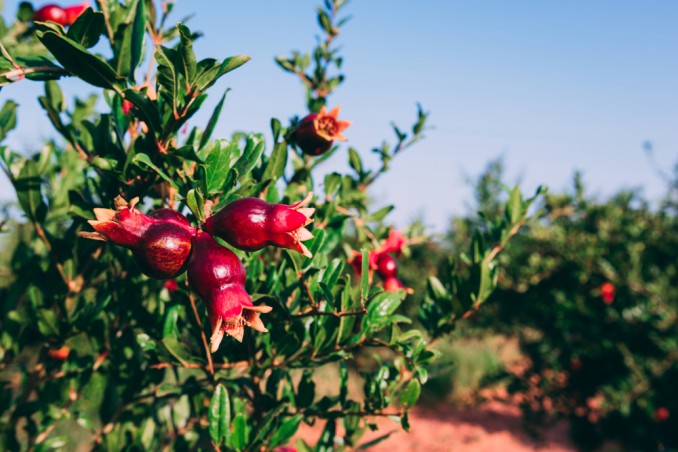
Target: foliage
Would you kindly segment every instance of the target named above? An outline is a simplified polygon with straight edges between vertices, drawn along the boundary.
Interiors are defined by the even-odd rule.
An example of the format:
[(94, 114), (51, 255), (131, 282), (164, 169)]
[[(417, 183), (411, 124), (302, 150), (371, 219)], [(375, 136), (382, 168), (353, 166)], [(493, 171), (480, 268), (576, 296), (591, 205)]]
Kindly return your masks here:
[[(513, 262), (500, 279), (498, 289), (480, 317), (473, 322), (491, 331), (518, 336), (529, 363), (527, 370), (513, 374), (511, 390), (523, 396), (525, 417), (534, 423), (565, 417), (571, 421), (573, 437), (584, 447), (596, 446), (604, 440), (617, 439), (631, 449), (649, 450), (678, 446), (678, 394), (674, 383), (678, 375), (678, 324), (678, 243), (675, 190), (671, 189), (659, 208), (653, 208), (635, 192), (622, 192), (604, 201), (597, 200), (585, 191), (581, 176), (576, 175), (573, 191), (545, 196), (541, 222), (533, 225), (530, 234), (519, 236), (503, 257)], [(500, 185), (502, 165), (493, 164), (479, 183), (481, 194), (492, 190), (487, 184)], [(480, 203), (481, 209), (491, 210), (491, 205)], [(463, 223), (459, 221), (458, 230), (464, 230)]]
[[(5, 223), (3, 260), (9, 271), (2, 275), (0, 315), (0, 449), (73, 449), (79, 443), (99, 449), (225, 448), (231, 450), (271, 449), (288, 443), (302, 422), (326, 421), (315, 450), (355, 447), (374, 416), (391, 416), (408, 429), (408, 414), (427, 378), (427, 368), (436, 356), (429, 343), (452, 330), (455, 321), (480, 305), (496, 287), (498, 253), (525, 222), (532, 199), (524, 200), (517, 189), (512, 190), (503, 215), (473, 236), (467, 251), (444, 273), (430, 280), (426, 303), (420, 309), (421, 326), (413, 325), (400, 307), (406, 292), (386, 292), (367, 276), (353, 279), (344, 244), (363, 249), (363, 260), (392, 229), (383, 221), (393, 206), (372, 210), (366, 190), (386, 171), (395, 156), (423, 137), (428, 115), (420, 108), (410, 134), (394, 126), (395, 144), (375, 147), (382, 160), (379, 169), (365, 168), (358, 149), (348, 148), (349, 174), (329, 173), (319, 185), (312, 177), (315, 167), (339, 149), (339, 145), (318, 159), (304, 155), (290, 141), (298, 120), (271, 120), (271, 135), (236, 133), (230, 139), (215, 138), (223, 96), (204, 129), (194, 127), (182, 135), (188, 120), (203, 106), (209, 91), (220, 78), (249, 61), (243, 54), (220, 60), (196, 57), (191, 43), (200, 36), (182, 23), (168, 27), (172, 2), (97, 0), (95, 9), (87, 9), (68, 30), (53, 23), (33, 23), (21, 8), (14, 25), (1, 24), (0, 86), (31, 78), (45, 83), (39, 102), (59, 136), (33, 155), (1, 146), (2, 167), (14, 187), (23, 219)], [(80, 239), (77, 232), (88, 231), (93, 208), (110, 207), (115, 196), (140, 197), (142, 210), (169, 206), (187, 214), (195, 226), (235, 198), (255, 196), (272, 203), (293, 203), (321, 187), (323, 192), (314, 199), (313, 240), (308, 242), (313, 258), (274, 248), (249, 253), (237, 252), (247, 268), (246, 289), (253, 299), (273, 306), (274, 312), (263, 317), (269, 334), (247, 332), (242, 345), (230, 339), (213, 355), (207, 347), (208, 319), (183, 276), (165, 283), (144, 276), (128, 251), (106, 243)], [(317, 15), (324, 38), (308, 56), (295, 51), (292, 60), (276, 60), (284, 69), (299, 76), (306, 87), (309, 111), (318, 111), (344, 77), (329, 73), (342, 66), (338, 51), (331, 47), (343, 24), (344, 0), (326, 0)], [(77, 99), (70, 109), (58, 80), (66, 75), (101, 89), (105, 105), (97, 111), (95, 98)], [(327, 363), (338, 363), (336, 381), (330, 395), (316, 395), (317, 369)], [(17, 120), (17, 104), (9, 99), (0, 110), (0, 140), (10, 133)], [(360, 370), (363, 395), (349, 395), (350, 367)], [(305, 72), (312, 59), (315, 65), (310, 73)], [(301, 450), (312, 449), (300, 441)]]

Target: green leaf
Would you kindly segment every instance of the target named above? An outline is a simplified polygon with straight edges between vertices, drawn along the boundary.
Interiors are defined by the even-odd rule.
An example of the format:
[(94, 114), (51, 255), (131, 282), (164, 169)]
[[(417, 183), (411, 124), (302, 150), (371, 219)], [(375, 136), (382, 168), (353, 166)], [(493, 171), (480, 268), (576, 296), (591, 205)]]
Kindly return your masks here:
[(247, 419), (245, 414), (239, 414), (235, 416), (233, 423), (233, 433), (230, 437), (230, 441), (229, 445), (234, 449), (238, 451), (244, 451), (247, 445), (249, 436), (249, 429), (247, 423)]
[(215, 127), (222, 110), (225, 99), (227, 94), (230, 89), (227, 89), (218, 103), (213, 112), (209, 120), (201, 139), (198, 150), (204, 148), (211, 136)]
[(389, 318), (401, 304), (401, 296), (397, 293), (383, 291), (374, 296), (370, 301), (367, 307), (367, 314), (363, 321), (363, 325), (366, 330), (377, 330), (387, 326), (390, 322)]
[(402, 391), (398, 399), (400, 404), (408, 407), (409, 408), (413, 406), (417, 401), (420, 395), (421, 389), (421, 385), (419, 381), (415, 379), (409, 381), (405, 388)]
[(522, 196), (518, 186), (516, 186), (510, 191), (509, 199), (507, 205), (507, 211), (509, 219), (511, 224), (515, 224), (519, 222), (522, 217)]
[(123, 79), (119, 77), (115, 70), (105, 61), (89, 52), (81, 45), (65, 36), (62, 36), (53, 31), (48, 31), (44, 32), (38, 32), (38, 38), (53, 55), (64, 68), (87, 83), (101, 88), (112, 89), (119, 93), (121, 93), (125, 83)]
[(205, 218), (203, 207), (204, 205), (204, 198), (200, 191), (194, 188), (188, 191), (186, 198), (186, 203), (189, 208), (200, 222), (204, 222)]
[(315, 396), (315, 383), (312, 378), (312, 373), (306, 369), (303, 374), (298, 386), (298, 392), (296, 398), (296, 404), (297, 408), (304, 408), (308, 407), (313, 403)]
[(369, 285), (369, 251), (366, 249), (362, 249), (361, 252), (362, 256), (361, 269), (361, 301), (365, 301), (368, 295), (370, 286)]
[(46, 309), (40, 309), (37, 313), (37, 322), (39, 331), (45, 336), (50, 337), (59, 335), (59, 324), (56, 316), (54, 312), (50, 310)]
[(153, 163), (148, 155), (143, 153), (137, 153), (131, 161), (140, 167), (147, 166), (151, 168), (174, 188), (179, 189), (174, 180), (168, 176), (165, 172)]
[(223, 384), (219, 383), (215, 389), (211, 399), (209, 413), (209, 430), (210, 436), (213, 442), (218, 445), (223, 442), (228, 442), (230, 434), (231, 412), (229, 396), (226, 388)]
[(41, 189), (42, 181), (39, 175), (35, 161), (26, 159), (18, 177), (14, 181), (15, 188), (17, 192), (18, 201), (21, 207), (28, 217), (37, 222), (41, 222), (45, 219), (47, 212), (47, 206), (43, 198)]
[(16, 127), (16, 110), (17, 104), (11, 100), (7, 100), (0, 111), (0, 142), (5, 138), (8, 132)]
[(135, 70), (138, 66), (143, 58), (144, 40), (145, 35), (146, 15), (145, 1), (139, 0), (137, 4), (133, 24), (132, 22), (130, 53), (130, 71), (129, 78), (130, 82), (134, 82), (134, 74)]
[(75, 42), (86, 48), (90, 48), (97, 44), (101, 35), (105, 29), (105, 22), (103, 13), (99, 12), (94, 12), (93, 8), (87, 8), (76, 20), (69, 28), (66, 36)]
[(138, 110), (138, 115), (141, 120), (145, 122), (148, 127), (157, 135), (162, 131), (161, 119), (155, 102), (151, 101), (145, 93), (131, 89), (126, 89), (123, 93), (123, 97), (134, 105)]
[(272, 448), (285, 445), (287, 444), (297, 431), (300, 424), (304, 416), (298, 413), (297, 415), (284, 419), (279, 427), (271, 437), (270, 444)]
[[(31, 3), (26, 1), (22, 1), (19, 5), (16, 16), (17, 20), (24, 23), (29, 22), (32, 20), (34, 13), (34, 9)], [(0, 9), (2, 9), (2, 3), (0, 0)]]
[(223, 191), (229, 176), (232, 155), (238, 152), (238, 146), (236, 142), (220, 142), (216, 141), (205, 161), (204, 166), (206, 173), (206, 182), (207, 196), (220, 193)]
[(162, 46), (156, 46), (155, 59), (158, 64), (157, 71), (157, 79), (159, 86), (167, 91), (170, 97), (173, 112), (177, 110), (177, 105), (178, 101), (177, 96), (177, 74), (173, 62), (176, 51)]
[(351, 167), (355, 170), (358, 175), (363, 175), (363, 168), (362, 161), (359, 155), (353, 147), (349, 147), (349, 163)]
[(288, 153), (287, 144), (284, 140), (275, 145), (273, 150), (270, 156), (262, 177), (263, 180), (270, 179), (276, 181), (283, 175), (287, 162)]
[(235, 164), (233, 168), (237, 171), (240, 176), (247, 175), (256, 165), (259, 161), (264, 151), (265, 145), (263, 137), (260, 135), (248, 135), (246, 146), (243, 151), (242, 155)]
[(187, 85), (191, 86), (196, 72), (197, 62), (192, 46), (191, 33), (189, 29), (184, 24), (178, 23), (177, 27), (180, 36), (179, 53), (181, 70), (184, 76)]
[(166, 337), (161, 341), (165, 347), (181, 364), (186, 365), (194, 361), (192, 357), (192, 353), (185, 344), (176, 339), (172, 337)]
[(165, 319), (163, 329), (163, 338), (170, 338), (179, 339), (179, 329), (177, 325), (177, 321), (181, 312), (181, 307), (178, 305), (171, 305), (166, 311), (165, 315)]

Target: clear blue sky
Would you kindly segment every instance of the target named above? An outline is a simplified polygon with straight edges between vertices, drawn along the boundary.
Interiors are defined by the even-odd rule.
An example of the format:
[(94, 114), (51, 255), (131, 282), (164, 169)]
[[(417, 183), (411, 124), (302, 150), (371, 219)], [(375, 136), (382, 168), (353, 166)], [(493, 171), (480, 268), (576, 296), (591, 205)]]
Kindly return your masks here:
[[(398, 157), (392, 170), (370, 191), (378, 205), (393, 203), (398, 207), (390, 218), (401, 225), (420, 213), (435, 230), (444, 229), (451, 214), (463, 212), (471, 194), (462, 174), (477, 175), (492, 157), (505, 156), (511, 180), (522, 178), (524, 189), (531, 191), (542, 182), (556, 191), (568, 185), (575, 168), (583, 170), (588, 187), (604, 196), (624, 187), (643, 186), (648, 197), (658, 198), (664, 187), (648, 163), (641, 146), (646, 139), (653, 143), (658, 162), (668, 171), (678, 158), (678, 2), (671, 0), (641, 2), (621, 0), (515, 1), (454, 1), (354, 0), (346, 10), (353, 17), (338, 40), (344, 51), (347, 80), (330, 102), (342, 106), (342, 117), (355, 122), (346, 132), (351, 144), (366, 154), (386, 137), (391, 141), (390, 120), (407, 127), (413, 119), (417, 100), (430, 112), (432, 126), (425, 141)], [(273, 56), (310, 48), (317, 33), (314, 10), (319, 1), (178, 1), (175, 20), (194, 12), (189, 25), (207, 35), (195, 45), (199, 57), (222, 57), (245, 52), (253, 61), (223, 79), (210, 99), (213, 105), (224, 88), (231, 87), (217, 133), (225, 138), (234, 130), (267, 131), (271, 116), (285, 119), (304, 112), (303, 90), (297, 80), (276, 68)], [(12, 97), (20, 103), (19, 129), (9, 139), (13, 149), (31, 151), (53, 133), (39, 111), (35, 97), (41, 90), (40, 84), (22, 83), (2, 89), (0, 101)], [(328, 170), (345, 168), (345, 149), (326, 165)], [(67, 96), (78, 93), (78, 83), (63, 83)], [(203, 126), (210, 111), (209, 107), (191, 122)], [(17, 0), (6, 1), (5, 18), (16, 9)], [(12, 197), (5, 180), (0, 183), (1, 198)]]

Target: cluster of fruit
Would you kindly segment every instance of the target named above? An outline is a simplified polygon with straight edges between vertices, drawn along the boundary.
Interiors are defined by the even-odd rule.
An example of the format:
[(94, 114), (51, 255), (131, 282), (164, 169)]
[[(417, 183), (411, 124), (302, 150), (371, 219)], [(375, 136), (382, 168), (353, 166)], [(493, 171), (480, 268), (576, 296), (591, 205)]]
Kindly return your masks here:
[[(371, 276), (372, 272), (376, 271), (382, 279), (383, 288), (387, 291), (396, 292), (403, 289), (410, 292), (402, 283), (397, 276), (397, 263), (392, 254), (400, 255), (405, 244), (406, 240), (401, 231), (393, 230), (390, 233), (388, 238), (382, 242), (376, 250), (370, 251), (368, 258), (368, 268)], [(362, 270), (362, 256), (359, 252), (355, 251), (351, 264), (358, 275)]]
[[(218, 237), (235, 248), (246, 251), (256, 251), (268, 245), (288, 248), (311, 258), (311, 253), (303, 242), (314, 237), (306, 227), (311, 221), (315, 208), (304, 207), (312, 200), (312, 192), (305, 199), (293, 205), (271, 204), (257, 198), (244, 198), (233, 201), (196, 228), (178, 211), (167, 208), (158, 209), (146, 215), (137, 209), (138, 197), (128, 202), (119, 196), (115, 201), (115, 209), (94, 208), (95, 219), (89, 222), (96, 232), (80, 232), (81, 237), (111, 242), (130, 249), (141, 270), (150, 277), (161, 279), (172, 279), (186, 271), (190, 285), (205, 300), (212, 328), (211, 347), (213, 353), (217, 350), (225, 333), (242, 342), (245, 325), (262, 332), (268, 331), (258, 315), (272, 311), (270, 307), (263, 305), (255, 306), (245, 289), (245, 268), (235, 253), (218, 243), (213, 237)], [(296, 145), (307, 155), (320, 155), (328, 151), (335, 139), (346, 140), (341, 133), (351, 122), (337, 120), (338, 107), (327, 113), (323, 107), (319, 113), (310, 114), (301, 120), (293, 135)], [(393, 276), (395, 275), (395, 262), (393, 262)]]
[(186, 271), (189, 283), (205, 302), (212, 327), (211, 347), (213, 352), (217, 350), (224, 334), (229, 334), (241, 342), (245, 325), (263, 332), (267, 331), (258, 315), (272, 310), (267, 306), (254, 306), (245, 289), (245, 268), (234, 252), (218, 243), (212, 236), (219, 237), (235, 248), (247, 251), (259, 250), (268, 245), (289, 248), (311, 258), (311, 253), (302, 242), (314, 237), (305, 226), (312, 222), (313, 208), (305, 207), (313, 198), (310, 192), (305, 199), (293, 205), (271, 204), (257, 198), (244, 198), (233, 201), (197, 228), (192, 226), (186, 217), (176, 210), (165, 208), (158, 209), (146, 215), (137, 209), (138, 197), (128, 203), (121, 196), (115, 199), (115, 209), (94, 209), (96, 219), (89, 222), (96, 232), (80, 232), (81, 237), (108, 241), (130, 249), (141, 270), (150, 277), (161, 279), (174, 278)]

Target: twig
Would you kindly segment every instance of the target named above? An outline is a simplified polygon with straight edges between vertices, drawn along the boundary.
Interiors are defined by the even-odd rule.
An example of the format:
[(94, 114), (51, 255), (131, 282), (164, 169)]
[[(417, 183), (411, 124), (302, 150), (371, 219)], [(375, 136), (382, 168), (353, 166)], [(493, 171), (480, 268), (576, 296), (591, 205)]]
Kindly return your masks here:
[(64, 75), (70, 75), (70, 73), (64, 69), (60, 67), (56, 66), (36, 66), (34, 67), (20, 67), (14, 70), (6, 72), (0, 75), (0, 77), (4, 77), (11, 81), (17, 81), (23, 79), (27, 75), (37, 73), (58, 73)]
[(207, 369), (210, 375), (214, 375), (214, 367), (211, 355), (210, 349), (202, 324), (201, 320), (196, 307), (195, 300), (188, 286), (188, 280), (187, 278), (186, 283), (188, 291), (188, 295), (191, 305), (194, 316), (199, 327), (204, 348), (208, 363)]

